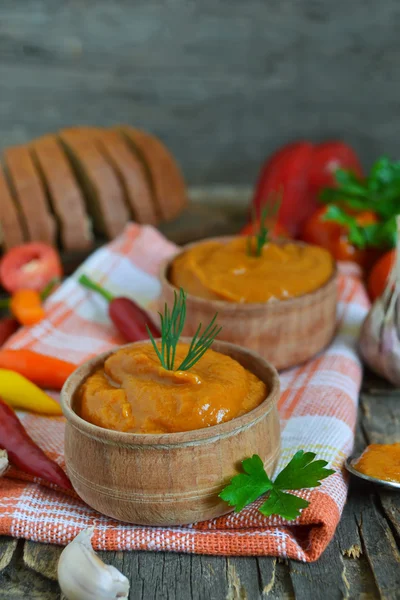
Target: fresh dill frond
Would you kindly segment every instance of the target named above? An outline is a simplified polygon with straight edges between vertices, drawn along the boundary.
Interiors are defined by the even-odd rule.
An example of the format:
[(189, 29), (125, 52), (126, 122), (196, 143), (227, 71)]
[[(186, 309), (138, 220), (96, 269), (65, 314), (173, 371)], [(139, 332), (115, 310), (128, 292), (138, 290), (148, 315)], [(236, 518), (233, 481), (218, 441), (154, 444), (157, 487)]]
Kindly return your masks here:
[[(165, 304), (163, 313), (159, 313), (160, 317), (161, 331), (161, 348), (158, 347), (153, 336), (148, 327), (147, 328), (150, 339), (161, 365), (164, 369), (173, 371), (175, 362), (176, 352), (177, 346), (184, 327), (186, 316), (186, 295), (182, 287), (178, 294), (174, 291), (174, 302), (172, 310)], [(201, 334), (202, 324), (200, 323), (189, 347), (187, 355), (179, 366), (177, 370), (188, 370), (196, 364), (204, 354), (211, 346), (222, 328), (215, 324), (217, 316), (217, 312), (210, 323)]]
[(254, 227), (254, 233), (249, 235), (247, 239), (247, 255), (255, 257), (260, 257), (264, 246), (268, 240), (270, 230), (274, 227), (268, 228), (266, 224), (267, 219), (273, 219), (277, 214), (279, 210), (281, 202), (281, 193), (273, 193), (268, 199), (261, 213), (259, 221), (257, 223), (257, 216), (254, 208), (252, 211), (252, 219)]

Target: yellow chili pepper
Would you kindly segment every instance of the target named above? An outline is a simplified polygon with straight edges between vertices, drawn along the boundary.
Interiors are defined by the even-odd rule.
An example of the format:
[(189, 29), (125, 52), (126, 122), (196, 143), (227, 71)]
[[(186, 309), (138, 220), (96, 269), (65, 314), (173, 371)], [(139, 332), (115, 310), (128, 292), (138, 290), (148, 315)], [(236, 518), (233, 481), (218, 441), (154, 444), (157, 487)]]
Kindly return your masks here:
[(25, 410), (42, 414), (53, 415), (61, 415), (62, 411), (58, 403), (42, 390), (30, 381), (18, 373), (14, 371), (6, 369), (0, 369), (0, 397), (8, 404), (14, 408)]

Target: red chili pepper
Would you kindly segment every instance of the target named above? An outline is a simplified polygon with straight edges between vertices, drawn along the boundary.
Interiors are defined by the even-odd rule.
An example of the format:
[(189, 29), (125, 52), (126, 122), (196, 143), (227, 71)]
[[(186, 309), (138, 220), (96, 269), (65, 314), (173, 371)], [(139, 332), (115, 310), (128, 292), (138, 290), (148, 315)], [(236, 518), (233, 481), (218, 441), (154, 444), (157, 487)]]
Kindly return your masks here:
[(19, 327), (19, 324), (17, 320), (11, 317), (3, 317), (0, 321), (0, 347), (4, 344), (11, 335), (17, 331)]
[(286, 145), (271, 156), (265, 163), (261, 170), (254, 194), (252, 203), (258, 216), (271, 193), (282, 193), (282, 200), (277, 221), (285, 227), (292, 236), (297, 236), (305, 222), (319, 206), (318, 199), (319, 192), (323, 187), (335, 185), (334, 176), (335, 170), (339, 168), (349, 169), (361, 175), (361, 166), (353, 150), (343, 142), (331, 141), (316, 145), (306, 141), (301, 141)]
[(109, 302), (109, 306), (108, 310), (110, 318), (118, 330), (128, 342), (140, 341), (148, 338), (147, 326), (154, 337), (160, 337), (160, 331), (152, 322), (146, 312), (130, 299), (125, 297), (114, 297), (106, 290), (87, 277), (86, 275), (82, 275), (79, 279), (80, 284), (100, 294)]
[(72, 486), (67, 476), (59, 465), (46, 456), (30, 437), (12, 409), (0, 398), (0, 448), (7, 451), (10, 463), (26, 473), (55, 484), (64, 489), (72, 489)]

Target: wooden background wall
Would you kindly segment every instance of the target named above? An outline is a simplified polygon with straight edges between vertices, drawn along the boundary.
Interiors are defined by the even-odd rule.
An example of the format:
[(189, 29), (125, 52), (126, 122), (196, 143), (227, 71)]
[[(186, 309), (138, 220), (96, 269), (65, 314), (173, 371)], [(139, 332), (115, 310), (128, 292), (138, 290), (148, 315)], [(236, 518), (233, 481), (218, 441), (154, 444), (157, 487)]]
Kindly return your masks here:
[(341, 136), (353, 144), (367, 165), (381, 152), (397, 157), (400, 126), (400, 4), (397, 0), (266, 0), (0, 0), (0, 148), (67, 125), (130, 123), (155, 131), (169, 144), (183, 165), (187, 179), (193, 184), (252, 182), (263, 157), (281, 143), (302, 136), (317, 140), (330, 136)]

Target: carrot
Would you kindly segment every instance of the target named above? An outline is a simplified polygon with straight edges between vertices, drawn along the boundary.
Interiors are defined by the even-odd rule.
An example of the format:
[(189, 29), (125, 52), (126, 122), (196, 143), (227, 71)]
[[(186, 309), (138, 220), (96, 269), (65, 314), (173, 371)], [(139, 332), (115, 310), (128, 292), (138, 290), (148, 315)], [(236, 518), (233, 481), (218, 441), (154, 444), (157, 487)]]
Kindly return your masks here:
[(51, 356), (39, 354), (29, 350), (22, 349), (18, 350), (5, 349), (0, 351), (0, 368), (7, 369), (18, 372), (26, 378), (40, 387), (57, 390), (61, 389), (67, 379), (77, 367), (75, 365)]
[(40, 294), (34, 290), (27, 289), (23, 290), (22, 289), (15, 292), (11, 297), (10, 306), (11, 311), (15, 318), (23, 325), (28, 326), (33, 325), (41, 321), (45, 316), (45, 312), (42, 306)]

